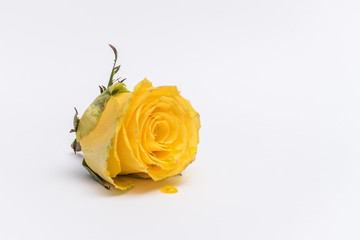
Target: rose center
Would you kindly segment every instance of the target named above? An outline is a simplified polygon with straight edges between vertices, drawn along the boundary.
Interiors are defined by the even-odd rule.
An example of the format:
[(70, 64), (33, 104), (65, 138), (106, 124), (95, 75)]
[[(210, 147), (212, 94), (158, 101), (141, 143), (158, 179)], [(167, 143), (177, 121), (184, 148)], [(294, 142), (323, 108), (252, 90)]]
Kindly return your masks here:
[(158, 121), (156, 125), (153, 133), (157, 142), (162, 142), (166, 140), (169, 135), (170, 131), (170, 127), (168, 123), (164, 120), (160, 121)]

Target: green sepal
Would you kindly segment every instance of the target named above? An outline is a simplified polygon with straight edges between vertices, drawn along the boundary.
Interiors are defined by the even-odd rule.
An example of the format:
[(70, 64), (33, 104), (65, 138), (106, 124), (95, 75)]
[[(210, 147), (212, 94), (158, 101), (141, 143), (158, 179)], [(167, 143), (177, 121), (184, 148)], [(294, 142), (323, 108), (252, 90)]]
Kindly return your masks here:
[[(70, 133), (75, 132), (77, 132), (78, 127), (79, 123), (80, 120), (78, 116), (78, 112), (76, 108), (74, 106), (75, 112), (75, 114), (73, 120), (73, 124), (74, 128), (70, 130)], [(72, 142), (71, 147), (74, 151), (74, 153), (81, 151), (81, 147), (79, 143), (78, 143), (76, 139)]]
[(79, 141), (78, 143), (76, 139), (72, 142), (71, 147), (74, 151), (75, 155), (76, 153), (77, 152), (81, 151), (81, 147)]
[(102, 186), (108, 190), (110, 189), (110, 184), (104, 180), (89, 167), (86, 162), (84, 158), (82, 164), (85, 169), (87, 169), (90, 174), (94, 180), (101, 184)]
[(80, 120), (78, 116), (78, 112), (76, 108), (74, 106), (75, 112), (75, 114), (73, 120), (74, 131), (76, 132), (78, 128), (78, 125)]

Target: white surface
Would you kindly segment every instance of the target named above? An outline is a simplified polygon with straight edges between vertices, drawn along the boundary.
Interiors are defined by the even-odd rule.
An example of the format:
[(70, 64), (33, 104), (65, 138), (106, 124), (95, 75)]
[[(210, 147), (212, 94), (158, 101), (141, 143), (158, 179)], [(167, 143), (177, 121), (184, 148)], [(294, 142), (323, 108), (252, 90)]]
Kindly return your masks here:
[[(360, 5), (357, 1), (58, 1), (1, 1), (0, 6), (0, 86), (1, 112), (0, 239), (272, 239), (277, 240), (318, 239), (360, 239), (359, 175), (360, 167)], [(108, 43), (115, 45), (119, 50), (120, 75), (127, 78), (126, 83), (130, 89), (146, 76), (156, 85), (177, 85), (182, 95), (189, 99), (201, 116), (202, 125), (197, 160), (180, 176), (160, 182), (136, 181), (136, 186), (128, 192), (107, 191), (95, 182), (81, 165), (81, 155), (74, 156), (69, 146), (75, 135), (67, 133), (71, 129), (74, 105), (82, 113), (98, 93), (98, 85), (107, 83), (113, 61), (113, 55)], [(178, 187), (179, 193), (172, 195), (160, 193), (160, 187), (171, 183)]]

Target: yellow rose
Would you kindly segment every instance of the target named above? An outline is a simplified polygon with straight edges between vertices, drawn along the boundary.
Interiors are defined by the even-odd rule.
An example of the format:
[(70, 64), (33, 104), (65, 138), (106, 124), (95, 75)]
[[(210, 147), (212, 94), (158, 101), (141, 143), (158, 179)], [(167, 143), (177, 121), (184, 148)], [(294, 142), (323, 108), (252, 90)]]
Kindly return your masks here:
[(112, 184), (117, 188), (124, 190), (132, 186), (130, 181), (121, 177), (125, 175), (136, 175), (142, 177), (149, 177), (156, 181), (179, 174), (195, 159), (199, 137), (200, 122), (199, 115), (193, 108), (188, 100), (182, 97), (175, 86), (153, 87), (149, 80), (145, 79), (135, 86), (134, 92), (128, 92), (123, 83), (117, 83), (104, 90), (94, 101), (84, 113), (79, 122), (76, 130), (77, 140), (81, 145), (81, 149), (84, 154), (85, 165), (99, 177)]

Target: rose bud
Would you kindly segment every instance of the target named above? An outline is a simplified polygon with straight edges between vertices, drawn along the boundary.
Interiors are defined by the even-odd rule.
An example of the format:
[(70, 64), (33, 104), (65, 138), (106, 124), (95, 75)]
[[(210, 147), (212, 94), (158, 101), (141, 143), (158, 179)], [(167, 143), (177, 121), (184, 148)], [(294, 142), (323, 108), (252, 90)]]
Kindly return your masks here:
[[(87, 109), (75, 126), (76, 136), (75, 145), (80, 145), (84, 156), (83, 164), (98, 181), (103, 184), (109, 183), (120, 189), (124, 190), (132, 186), (132, 182), (122, 177), (125, 175), (136, 176), (152, 179), (156, 181), (180, 174), (195, 158), (199, 141), (200, 118), (198, 113), (194, 110), (189, 101), (181, 96), (176, 86), (169, 86), (153, 87), (152, 83), (146, 79), (137, 84), (132, 92), (128, 91), (123, 83), (112, 83), (112, 76), (108, 88), (100, 87), (102, 92)], [(114, 50), (116, 58), (118, 53)]]

